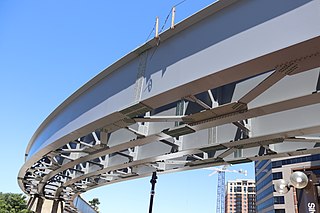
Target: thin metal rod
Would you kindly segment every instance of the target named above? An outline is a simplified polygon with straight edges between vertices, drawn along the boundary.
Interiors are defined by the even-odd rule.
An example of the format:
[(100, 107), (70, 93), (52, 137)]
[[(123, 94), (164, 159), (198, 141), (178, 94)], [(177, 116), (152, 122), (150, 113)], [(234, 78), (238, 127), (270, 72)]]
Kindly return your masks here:
[(151, 185), (150, 200), (149, 209), (149, 213), (152, 213), (153, 203), (155, 191), (155, 184), (157, 183), (157, 179), (156, 172), (153, 172), (152, 177), (150, 181)]
[(156, 17), (156, 24), (155, 28), (156, 26), (155, 31), (155, 38), (158, 38), (159, 36), (159, 17)]
[(171, 29), (175, 29), (174, 28), (175, 22), (174, 24), (175, 20), (175, 15), (176, 9), (174, 6), (172, 9), (172, 14), (171, 25)]

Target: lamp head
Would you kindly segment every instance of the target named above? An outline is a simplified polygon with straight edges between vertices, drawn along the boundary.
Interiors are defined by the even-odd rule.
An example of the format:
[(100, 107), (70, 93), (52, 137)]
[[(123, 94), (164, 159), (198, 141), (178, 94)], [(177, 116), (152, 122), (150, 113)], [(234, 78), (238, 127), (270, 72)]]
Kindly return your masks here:
[(289, 184), (288, 181), (287, 181), (283, 179), (278, 179), (280, 180), (275, 181), (274, 186), (275, 190), (279, 193), (281, 194), (285, 194), (288, 193), (289, 189), (290, 189), (288, 185)]
[(304, 172), (298, 171), (294, 172), (290, 175), (290, 181), (292, 185), (296, 188), (300, 189), (304, 188), (308, 185), (308, 181), (309, 181), (307, 176)]

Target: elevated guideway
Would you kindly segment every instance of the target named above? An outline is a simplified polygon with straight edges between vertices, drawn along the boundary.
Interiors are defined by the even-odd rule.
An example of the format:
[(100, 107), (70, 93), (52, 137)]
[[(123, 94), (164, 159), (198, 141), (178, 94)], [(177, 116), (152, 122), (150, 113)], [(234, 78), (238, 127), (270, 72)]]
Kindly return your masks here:
[(78, 90), (57, 108), (38, 128), (28, 145), (26, 152), (26, 161), (19, 172), (18, 181), (21, 188), (24, 192), (36, 198), (63, 202), (65, 211), (81, 211), (81, 207), (75, 205), (74, 201), (79, 194), (100, 186), (142, 177), (149, 176), (155, 171), (160, 173), (174, 172), (225, 164), (233, 164), (280, 157), (319, 153), (320, 133), (320, 0), (254, 0), (221, 0), (209, 6), (139, 47), (103, 71)]

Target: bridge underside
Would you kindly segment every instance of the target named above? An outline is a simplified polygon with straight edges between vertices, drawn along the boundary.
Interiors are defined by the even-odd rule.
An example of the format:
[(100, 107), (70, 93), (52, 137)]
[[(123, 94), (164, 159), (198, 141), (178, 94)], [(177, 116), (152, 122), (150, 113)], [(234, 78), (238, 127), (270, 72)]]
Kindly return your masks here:
[[(141, 103), (119, 112), (114, 115), (118, 121), (79, 138), (49, 153), (28, 170), (25, 181), (27, 191), (36, 193), (41, 192), (48, 198), (68, 200), (72, 201), (75, 195), (102, 185), (106, 185), (121, 181), (148, 176), (153, 172), (164, 173), (228, 164), (234, 164), (266, 159), (299, 155), (320, 153), (320, 87), (320, 67), (293, 75), (287, 75), (282, 68), (273, 70), (252, 78), (230, 84), (198, 94), (185, 97), (180, 100), (158, 108), (153, 109)], [(41, 181), (36, 180), (41, 176)]]
[[(76, 211), (74, 200), (79, 194), (100, 186), (147, 176), (156, 170), (159, 174), (228, 164), (234, 164), (281, 157), (320, 153), (320, 30), (318, 26), (316, 36), (304, 39), (292, 35), (294, 42), (283, 46), (253, 58), (246, 53), (247, 49), (227, 49), (238, 53), (228, 59), (236, 63), (229, 63), (219, 70), (215, 64), (209, 64), (210, 56), (205, 59), (208, 67), (220, 71), (207, 73), (199, 77), (191, 76), (179, 68), (174, 69), (169, 66), (163, 70), (152, 71), (152, 67), (167, 53), (166, 49), (170, 40), (166, 41), (158, 46), (141, 49), (133, 65), (137, 70), (135, 79), (127, 88), (120, 91), (105, 102), (97, 101), (105, 89), (113, 89), (100, 86), (109, 82), (96, 81), (97, 89), (83, 94), (83, 98), (72, 101), (74, 110), (91, 104), (90, 100), (95, 103), (61, 128), (56, 130), (56, 134), (62, 134), (51, 143), (46, 142), (38, 152), (28, 159), (19, 177), (20, 184), (27, 193), (53, 200), (63, 200), (67, 211)], [(192, 72), (207, 68), (197, 58), (188, 60), (191, 56), (186, 56), (184, 60), (177, 58), (177, 63), (192, 64)], [(294, 11), (313, 12), (312, 7), (320, 5), (319, 1), (301, 1), (301, 5)], [(269, 22), (289, 24), (282, 14), (258, 25), (261, 28), (266, 27), (265, 34), (270, 28)], [(126, 102), (128, 98), (129, 103), (103, 116), (99, 114), (119, 103), (113, 101)], [(194, 53), (192, 58), (206, 51), (211, 54), (209, 47)], [(242, 32), (256, 35), (256, 26)], [(242, 40), (250, 50), (255, 48), (250, 46), (254, 40)], [(188, 32), (180, 31), (180, 39), (187, 39)], [(263, 51), (274, 44), (260, 44)], [(90, 119), (98, 114), (92, 121), (82, 125), (83, 120)], [(239, 39), (240, 34), (231, 35), (229, 39)], [(219, 54), (226, 55), (223, 44)], [(115, 73), (110, 73), (107, 78), (113, 80)], [(237, 57), (240, 52), (249, 58)], [(296, 16), (291, 23), (300, 22)], [(238, 1), (224, 1), (231, 5)], [(73, 123), (80, 123), (75, 129)], [(240, 3), (244, 6), (252, 3)], [(200, 27), (207, 24), (202, 21)], [(126, 94), (127, 89), (132, 99)]]

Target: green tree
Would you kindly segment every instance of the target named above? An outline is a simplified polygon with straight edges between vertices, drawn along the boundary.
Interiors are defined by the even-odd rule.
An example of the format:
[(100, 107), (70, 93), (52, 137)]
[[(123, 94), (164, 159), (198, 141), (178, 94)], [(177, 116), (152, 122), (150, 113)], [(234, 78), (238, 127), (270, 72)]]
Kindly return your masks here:
[(31, 212), (27, 210), (26, 200), (26, 196), (22, 195), (23, 194), (7, 193), (1, 193), (0, 191), (0, 213), (29, 213)]
[(98, 209), (98, 204), (99, 206), (100, 202), (98, 198), (93, 198), (93, 200), (89, 201), (90, 204), (97, 212), (99, 208)]

